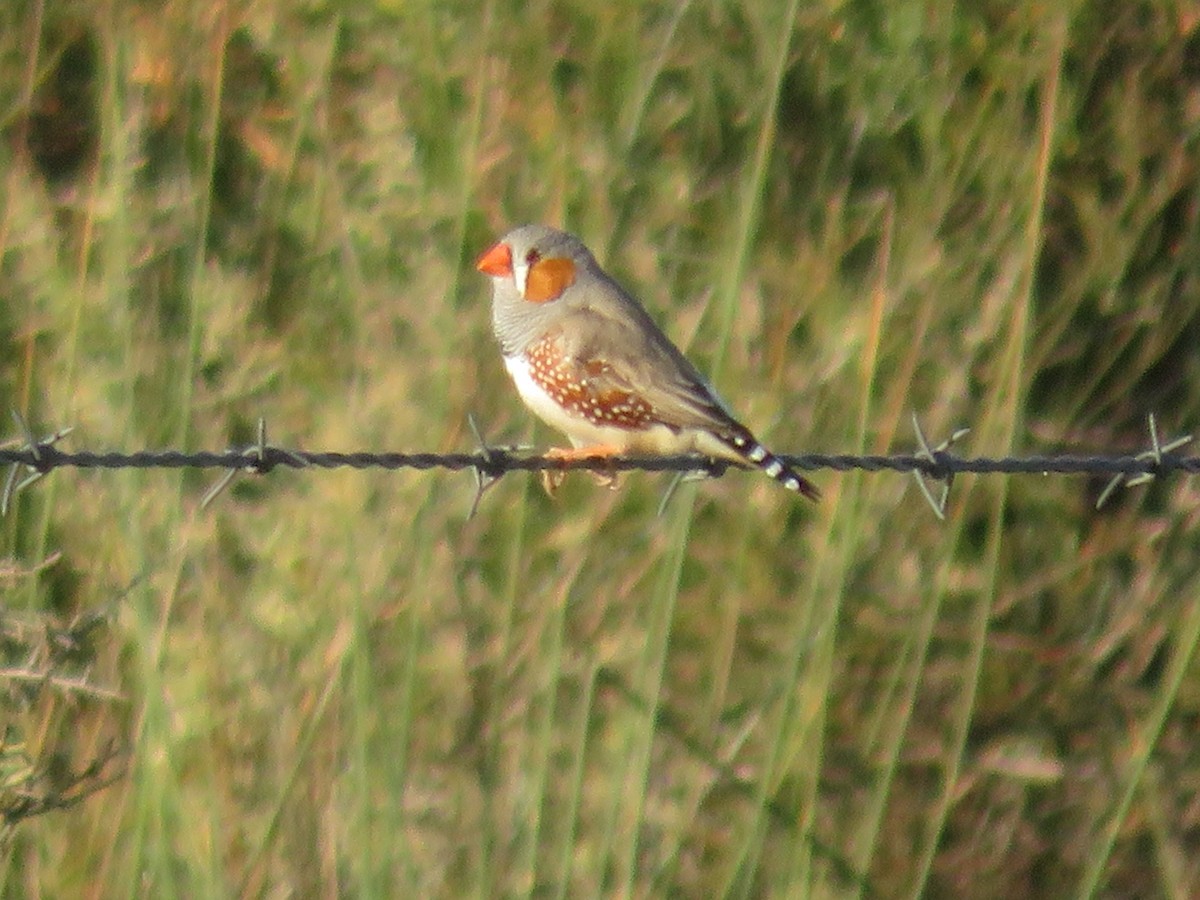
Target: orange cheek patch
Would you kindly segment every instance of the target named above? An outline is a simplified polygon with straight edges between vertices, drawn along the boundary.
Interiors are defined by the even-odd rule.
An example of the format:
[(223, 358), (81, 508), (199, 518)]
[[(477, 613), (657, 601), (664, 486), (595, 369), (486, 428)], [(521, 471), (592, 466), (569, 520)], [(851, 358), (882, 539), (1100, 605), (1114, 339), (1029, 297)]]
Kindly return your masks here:
[(529, 302), (546, 302), (558, 298), (575, 280), (575, 265), (569, 258), (546, 258), (537, 260), (528, 270), (524, 297)]

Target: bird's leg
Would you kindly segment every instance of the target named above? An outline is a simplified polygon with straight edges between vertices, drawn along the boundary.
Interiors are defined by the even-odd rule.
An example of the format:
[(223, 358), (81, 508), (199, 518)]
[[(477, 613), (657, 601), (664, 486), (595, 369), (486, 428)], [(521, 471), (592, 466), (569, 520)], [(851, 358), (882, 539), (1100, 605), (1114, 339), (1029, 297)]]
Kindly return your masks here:
[(566, 460), (575, 460), (597, 458), (605, 458), (619, 455), (623, 452), (620, 446), (613, 444), (604, 444), (579, 447), (561, 448), (549, 448), (544, 455), (548, 458)]
[[(549, 459), (573, 460), (614, 457), (621, 454), (624, 450), (620, 446), (612, 444), (565, 448), (549, 448), (544, 455)], [(565, 478), (566, 470), (547, 469), (542, 471), (543, 488), (552, 496)], [(601, 471), (592, 472), (598, 483), (611, 489), (616, 489), (618, 482), (618, 473), (614, 471)]]

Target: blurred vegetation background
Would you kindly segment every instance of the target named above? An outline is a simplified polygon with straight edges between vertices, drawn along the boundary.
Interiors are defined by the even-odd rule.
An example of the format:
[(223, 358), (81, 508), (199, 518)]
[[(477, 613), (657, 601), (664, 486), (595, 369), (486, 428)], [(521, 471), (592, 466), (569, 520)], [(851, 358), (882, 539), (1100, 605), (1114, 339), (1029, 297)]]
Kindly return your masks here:
[[(1200, 893), (1199, 487), (1183, 476), (1120, 493), (1097, 513), (1100, 480), (960, 477), (940, 524), (903, 476), (820, 473), (825, 500), (813, 508), (749, 472), (684, 486), (658, 517), (666, 479), (634, 472), (613, 492), (577, 475), (551, 500), (531, 477), (507, 476), (467, 521), (474, 490), (469, 474), (292, 471), (242, 478), (209, 509), (199, 509), (210, 472), (62, 472), (23, 491), (1, 525), (0, 896), (1188, 897)], [(71, 424), (70, 448), (218, 448), (250, 442), (263, 415), (275, 444), (310, 449), (472, 450), (471, 412), (495, 443), (555, 444), (519, 405), (490, 336), (488, 289), (471, 260), (513, 224), (542, 220), (578, 231), (768, 444), (783, 452), (908, 452), (912, 411), (935, 440), (967, 424), (969, 453), (1143, 450), (1150, 411), (1171, 435), (1197, 429), (1200, 401), (1200, 5), (1192, 0), (676, 2), (303, 2), (7, 0), (0, 16), (0, 388), (41, 434)]]

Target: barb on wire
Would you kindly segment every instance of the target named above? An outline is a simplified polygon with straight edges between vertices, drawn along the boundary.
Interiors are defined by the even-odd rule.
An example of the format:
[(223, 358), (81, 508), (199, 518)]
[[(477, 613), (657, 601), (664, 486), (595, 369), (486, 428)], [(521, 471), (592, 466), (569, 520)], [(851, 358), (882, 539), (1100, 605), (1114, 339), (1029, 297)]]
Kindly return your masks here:
[[(954, 470), (923, 470), (919, 468), (913, 468), (912, 473), (922, 495), (939, 520), (944, 521), (949, 492), (952, 486), (955, 474)], [(931, 449), (915, 412), (912, 415), (912, 423), (920, 449), (917, 456), (937, 466), (952, 445), (967, 435), (971, 429), (965, 428), (956, 429), (949, 437), (935, 448)], [(927, 477), (942, 481), (941, 497), (934, 497), (926, 480)]]
[[(35, 437), (25, 418), (14, 408), (11, 414), (24, 440), (21, 448), (30, 456), (26, 462), (14, 461), (9, 471), (0, 500), (0, 516), (6, 515), (15, 495), (38, 480), (50, 471), (53, 467), (47, 467), (44, 461), (45, 451), (74, 430), (70, 425), (39, 441)], [(22, 469), (22, 465), (32, 473), (18, 482), (18, 477)]]
[(260, 475), (265, 475), (280, 462), (277, 454), (283, 454), (295, 468), (304, 468), (308, 463), (299, 455), (286, 449), (270, 447), (267, 442), (267, 432), (265, 418), (259, 417), (256, 444), (237, 452), (243, 452), (249, 455), (249, 463), (243, 467), (231, 468), (206, 492), (201, 501), (201, 509), (205, 509), (229, 486), (239, 473), (248, 471)]
[(1113, 492), (1123, 484), (1127, 487), (1134, 487), (1151, 481), (1158, 475), (1166, 456), (1188, 444), (1194, 437), (1189, 434), (1173, 439), (1165, 444), (1161, 442), (1154, 413), (1149, 413), (1148, 418), (1148, 427), (1151, 443), (1151, 449), (1135, 455), (1134, 460), (1153, 462), (1154, 468), (1138, 473), (1118, 473), (1112, 477), (1097, 499), (1095, 508), (1099, 510), (1107, 501)]
[(467, 517), (468, 522), (474, 517), (485, 493), (499, 481), (501, 477), (509, 471), (503, 463), (506, 453), (528, 451), (529, 447), (519, 446), (503, 447), (492, 447), (485, 440), (472, 412), (467, 414), (468, 424), (475, 438), (478, 453), (484, 459), (484, 464), (473, 466), (472, 470), (476, 484), (476, 492)]

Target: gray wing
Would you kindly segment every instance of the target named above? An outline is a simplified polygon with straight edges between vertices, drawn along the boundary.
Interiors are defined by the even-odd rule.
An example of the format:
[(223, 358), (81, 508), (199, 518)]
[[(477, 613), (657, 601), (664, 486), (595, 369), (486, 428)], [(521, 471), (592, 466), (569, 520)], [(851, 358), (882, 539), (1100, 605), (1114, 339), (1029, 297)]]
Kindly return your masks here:
[(743, 434), (747, 431), (732, 415), (708, 382), (671, 342), (641, 306), (607, 278), (609, 289), (617, 293), (618, 297), (606, 296), (601, 303), (580, 303), (568, 314), (576, 321), (561, 331), (565, 353), (586, 370), (596, 389), (621, 391), (642, 397), (653, 409), (655, 418), (671, 428), (700, 428), (726, 435)]

